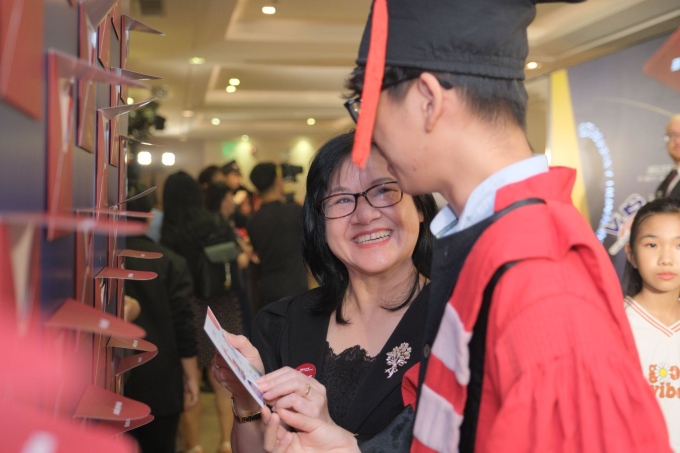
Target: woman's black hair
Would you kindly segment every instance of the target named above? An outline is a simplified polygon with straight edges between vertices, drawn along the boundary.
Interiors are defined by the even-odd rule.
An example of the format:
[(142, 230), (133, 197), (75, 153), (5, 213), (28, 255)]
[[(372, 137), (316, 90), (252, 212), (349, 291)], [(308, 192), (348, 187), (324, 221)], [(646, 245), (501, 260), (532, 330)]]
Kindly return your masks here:
[(201, 188), (196, 180), (182, 170), (167, 177), (163, 192), (163, 207), (164, 213), (161, 234), (161, 243), (184, 257), (193, 270), (197, 262), (199, 252), (204, 245), (209, 245), (214, 239), (218, 227), (215, 221), (215, 214), (210, 212), (204, 207)]
[[(320, 285), (322, 294), (315, 307), (316, 312), (326, 314), (336, 313), (336, 323), (345, 325), (348, 321), (343, 317), (342, 306), (349, 284), (349, 274), (347, 268), (332, 252), (327, 243), (325, 223), (326, 219), (318, 206), (318, 201), (325, 197), (330, 183), (342, 166), (350, 157), (355, 133), (351, 132), (334, 137), (320, 148), (313, 159), (307, 177), (307, 191), (303, 207), (303, 234), (302, 238), (303, 256), (312, 274)], [(397, 306), (391, 305), (386, 309), (395, 311), (407, 306), (420, 289), (420, 275), (429, 278), (431, 265), (433, 236), (430, 230), (430, 224), (437, 211), (435, 200), (432, 194), (412, 196), (417, 209), (423, 216), (415, 248), (412, 257), (415, 268), (413, 284), (405, 300)]]
[[(653, 215), (662, 214), (680, 214), (680, 199), (674, 198), (660, 198), (652, 201), (644, 205), (635, 215), (631, 228), (629, 242), (632, 256), (635, 256), (635, 245), (642, 222)], [(624, 273), (625, 291), (626, 295), (632, 297), (641, 292), (643, 287), (643, 281), (638, 269), (633, 266), (630, 261), (626, 261)]]
[(212, 212), (217, 212), (220, 210), (222, 202), (227, 194), (231, 192), (229, 188), (225, 183), (219, 182), (212, 182), (214, 183), (209, 183), (208, 187), (204, 191), (204, 202), (206, 209)]

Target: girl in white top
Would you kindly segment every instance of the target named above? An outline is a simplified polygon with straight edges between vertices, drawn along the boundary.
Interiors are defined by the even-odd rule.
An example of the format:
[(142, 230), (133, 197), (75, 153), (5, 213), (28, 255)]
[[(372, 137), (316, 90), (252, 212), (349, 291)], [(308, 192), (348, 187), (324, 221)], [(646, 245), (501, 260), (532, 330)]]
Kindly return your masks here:
[(671, 446), (676, 453), (680, 453), (680, 227), (680, 199), (663, 198), (648, 203), (638, 211), (631, 227), (630, 241), (626, 248), (628, 262), (626, 266), (626, 289), (625, 310), (632, 329), (644, 374), (661, 407), (668, 428)]

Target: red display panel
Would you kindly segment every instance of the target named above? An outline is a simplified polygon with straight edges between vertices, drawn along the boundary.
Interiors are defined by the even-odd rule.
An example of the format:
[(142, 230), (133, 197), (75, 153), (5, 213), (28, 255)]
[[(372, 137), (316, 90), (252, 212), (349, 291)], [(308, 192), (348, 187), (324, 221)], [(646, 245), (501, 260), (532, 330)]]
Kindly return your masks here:
[[(61, 419), (56, 419), (51, 415), (34, 408), (19, 404), (4, 402), (3, 409), (11, 417), (5, 417), (0, 425), (0, 437), (3, 441), (3, 452), (41, 452), (62, 453), (91, 453), (94, 445), (97, 453), (132, 453), (137, 450), (134, 441), (128, 437), (115, 435), (123, 432), (117, 425), (104, 425), (86, 430), (79, 424), (69, 420)], [(148, 423), (150, 415), (131, 422), (138, 426)]]
[(43, 21), (44, 11), (43, 0), (1, 0), (0, 5), (0, 99), (12, 105), (36, 119), (42, 118), (44, 65), (43, 58)]
[(126, 70), (127, 66), (127, 61), (129, 50), (129, 31), (137, 31), (145, 33), (155, 34), (163, 36), (164, 33), (147, 25), (142, 22), (124, 14), (122, 14), (122, 35), (120, 40), (121, 46), (120, 58), (121, 62), (120, 67)]
[(150, 415), (150, 408), (144, 404), (111, 392), (91, 384), (87, 388), (74, 414), (74, 417), (81, 418), (85, 418), (120, 421), (141, 419)]
[(89, 306), (73, 299), (67, 299), (57, 311), (46, 321), (45, 325), (49, 327), (85, 331), (110, 336), (136, 339), (145, 336), (146, 332), (141, 327), (104, 312), (99, 308)]
[(644, 66), (643, 70), (645, 74), (676, 91), (680, 93), (680, 28), (678, 28), (669, 38), (647, 61)]
[[(47, 207), (50, 214), (71, 213), (73, 209), (72, 201), (73, 173), (73, 149), (75, 142), (73, 121), (74, 117), (75, 85), (75, 78), (69, 67), (57, 53), (49, 53), (48, 58), (48, 130), (47, 151), (48, 167), (47, 190)], [(48, 228), (48, 240), (65, 235), (68, 231)]]
[[(78, 113), (78, 124), (77, 145), (91, 153), (95, 152), (96, 88), (96, 84), (88, 81), (81, 81), (78, 88), (79, 92)], [(96, 27), (93, 26), (90, 18), (87, 13), (85, 3), (78, 4), (79, 20), (79, 57), (90, 65), (95, 66), (97, 43), (98, 38)]]
[(149, 351), (142, 353), (124, 357), (118, 361), (115, 370), (115, 374), (117, 375), (136, 367), (144, 364), (153, 358), (158, 354), (158, 351)]
[(155, 418), (151, 415), (140, 419), (134, 420), (128, 419), (124, 421), (101, 421), (99, 425), (109, 428), (120, 434), (131, 430), (144, 425), (151, 422)]
[(90, 232), (79, 232), (76, 236), (76, 251), (75, 290), (76, 300), (89, 305), (93, 305), (94, 289), (94, 235)]

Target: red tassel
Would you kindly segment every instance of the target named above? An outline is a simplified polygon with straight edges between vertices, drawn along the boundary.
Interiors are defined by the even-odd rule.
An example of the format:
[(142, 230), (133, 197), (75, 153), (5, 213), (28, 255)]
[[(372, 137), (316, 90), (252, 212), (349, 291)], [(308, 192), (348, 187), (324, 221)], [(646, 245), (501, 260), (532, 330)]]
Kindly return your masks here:
[(364, 84), (361, 101), (361, 108), (355, 133), (352, 155), (352, 162), (359, 167), (364, 168), (370, 152), (376, 113), (383, 80), (385, 64), (388, 27), (388, 19), (387, 0), (375, 0), (373, 7), (373, 13), (371, 27), (371, 35), (365, 73)]

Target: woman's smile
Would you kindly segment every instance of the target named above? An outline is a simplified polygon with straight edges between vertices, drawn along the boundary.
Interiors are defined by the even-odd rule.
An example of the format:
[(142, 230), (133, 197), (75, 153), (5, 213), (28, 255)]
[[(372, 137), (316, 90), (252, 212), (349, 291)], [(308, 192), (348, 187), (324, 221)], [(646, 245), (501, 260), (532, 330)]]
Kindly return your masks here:
[(389, 239), (393, 232), (393, 230), (387, 229), (380, 229), (367, 232), (363, 232), (353, 238), (353, 240), (356, 244), (363, 245), (371, 245), (385, 242)]

